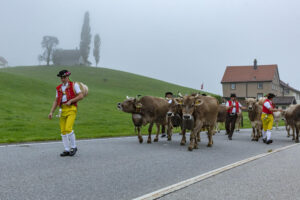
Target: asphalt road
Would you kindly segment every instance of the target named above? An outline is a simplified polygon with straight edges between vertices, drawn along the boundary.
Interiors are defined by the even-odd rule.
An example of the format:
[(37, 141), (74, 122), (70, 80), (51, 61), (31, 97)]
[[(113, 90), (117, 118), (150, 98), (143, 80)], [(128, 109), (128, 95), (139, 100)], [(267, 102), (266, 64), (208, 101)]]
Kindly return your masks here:
[[(207, 137), (205, 133), (201, 133), (201, 142), (198, 149), (191, 152), (187, 151), (187, 146), (180, 146), (180, 137), (177, 133), (169, 143), (164, 137), (158, 143), (146, 144), (148, 143), (139, 144), (137, 137), (116, 138), (78, 141), (78, 153), (73, 157), (60, 158), (59, 154), (62, 150), (62, 142), (42, 143), (4, 146), (0, 146), (0, 200), (37, 199), (106, 199), (132, 199), (184, 180), (255, 155), (267, 152), (269, 150), (289, 145), (295, 143), (288, 137), (281, 127), (281, 131), (274, 131), (273, 135), (274, 143), (269, 146), (261, 142), (253, 142), (250, 138), (250, 130), (243, 130), (239, 133), (235, 133), (231, 142), (224, 136), (224, 131), (214, 136), (214, 145), (210, 148), (206, 147)], [(236, 183), (240, 188), (244, 180), (236, 178)], [(209, 192), (220, 190), (217, 185)], [(262, 169), (258, 169), (257, 173), (263, 177)], [(228, 182), (223, 182), (220, 187), (228, 184)], [(143, 140), (146, 141), (146, 135)]]
[(232, 169), (177, 191), (158, 199), (163, 200), (193, 200), (197, 199), (214, 200), (222, 199), (223, 200), (264, 200), (268, 199), (273, 200), (300, 200), (300, 175), (299, 171), (300, 161), (299, 157), (300, 153), (300, 146), (298, 145), (291, 148), (270, 155), (261, 159), (256, 160)]

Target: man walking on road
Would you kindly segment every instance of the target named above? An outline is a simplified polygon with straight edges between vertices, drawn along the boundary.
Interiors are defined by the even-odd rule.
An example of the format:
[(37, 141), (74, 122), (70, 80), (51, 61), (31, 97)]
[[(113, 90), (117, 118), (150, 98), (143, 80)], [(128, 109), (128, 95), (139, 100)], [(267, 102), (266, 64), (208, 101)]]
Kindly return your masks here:
[(276, 109), (275, 106), (272, 101), (275, 96), (272, 92), (267, 95), (267, 99), (264, 101), (262, 111), (261, 119), (263, 124), (263, 128), (262, 132), (263, 140), (264, 143), (269, 144), (273, 142), (271, 139), (271, 132), (273, 125), (274, 118), (273, 116), (273, 112), (279, 111), (282, 112), (282, 110), (280, 109)]
[(77, 153), (77, 148), (75, 138), (75, 134), (73, 130), (73, 126), (75, 121), (77, 110), (77, 102), (81, 100), (84, 97), (81, 91), (78, 83), (75, 83), (69, 80), (70, 72), (66, 70), (62, 70), (56, 75), (61, 78), (61, 81), (63, 83), (56, 87), (56, 98), (53, 103), (51, 110), (48, 116), (49, 119), (52, 119), (53, 113), (58, 105), (60, 108), (60, 125), (62, 140), (65, 150), (59, 155), (63, 157), (66, 156), (73, 156)]
[(233, 93), (232, 95), (231, 93), (230, 99), (231, 100), (227, 101), (226, 106), (227, 112), (225, 124), (226, 132), (227, 136), (228, 134), (228, 139), (231, 140), (232, 140), (232, 136), (234, 132), (236, 120), (237, 118), (237, 113), (239, 113), (239, 110), (242, 109), (247, 109), (241, 105), (236, 99), (236, 95)]

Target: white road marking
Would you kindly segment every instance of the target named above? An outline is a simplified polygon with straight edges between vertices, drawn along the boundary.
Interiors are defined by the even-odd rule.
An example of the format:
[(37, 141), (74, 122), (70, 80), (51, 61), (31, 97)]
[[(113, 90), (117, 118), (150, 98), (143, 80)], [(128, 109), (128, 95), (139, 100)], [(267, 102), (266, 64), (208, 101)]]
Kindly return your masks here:
[[(18, 147), (26, 145), (30, 146), (41, 145), (45, 145), (56, 144), (61, 143), (62, 145), (62, 141), (51, 141), (47, 142), (41, 142), (29, 143), (23, 142), (25, 143), (15, 144), (0, 144), (0, 148), (3, 147)], [(123, 136), (125, 137), (120, 137), (104, 138), (88, 139), (80, 139), (76, 140), (77, 143), (84, 142), (88, 142), (102, 140), (102, 141), (109, 140), (118, 140), (125, 139), (136, 138), (136, 136)]]
[(164, 196), (168, 194), (184, 188), (188, 186), (206, 179), (226, 171), (242, 165), (252, 161), (256, 160), (274, 153), (282, 151), (300, 144), (293, 144), (291, 145), (279, 148), (270, 152), (261, 154), (242, 160), (225, 166), (208, 172), (192, 178), (186, 180), (167, 187), (161, 189), (134, 199), (132, 200), (150, 200), (157, 199)]

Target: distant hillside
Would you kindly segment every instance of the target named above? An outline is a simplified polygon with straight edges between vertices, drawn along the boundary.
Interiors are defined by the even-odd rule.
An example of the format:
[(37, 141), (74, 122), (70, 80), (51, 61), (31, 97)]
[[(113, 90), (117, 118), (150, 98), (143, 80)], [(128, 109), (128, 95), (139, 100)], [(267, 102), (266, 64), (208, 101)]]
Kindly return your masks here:
[(60, 80), (56, 75), (61, 69), (68, 69), (72, 72), (71, 79), (74, 81), (81, 81), (89, 86), (89, 95), (83, 101), (79, 102), (79, 108), (74, 130), (75, 129), (77, 138), (88, 138), (117, 136), (134, 135), (134, 130), (132, 124), (130, 115), (117, 110), (116, 103), (124, 100), (126, 96), (135, 96), (138, 94), (144, 95), (163, 96), (166, 91), (171, 91), (175, 93), (179, 90), (182, 94), (195, 92), (196, 90), (133, 74), (104, 68), (83, 67), (85, 66), (75, 67), (36, 66), (34, 67), (20, 67), (0, 69), (0, 134), (0, 142), (4, 143), (30, 141), (51, 140), (60, 140), (60, 134), (58, 118), (51, 120), (47, 118), (52, 104), (55, 98), (55, 87), (60, 84)]

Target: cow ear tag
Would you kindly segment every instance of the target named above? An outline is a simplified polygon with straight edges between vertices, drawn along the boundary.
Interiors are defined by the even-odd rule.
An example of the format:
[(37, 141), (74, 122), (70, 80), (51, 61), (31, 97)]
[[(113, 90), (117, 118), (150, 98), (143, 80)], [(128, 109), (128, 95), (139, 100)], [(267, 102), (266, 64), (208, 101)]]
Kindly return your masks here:
[(201, 101), (197, 100), (196, 99), (195, 105), (198, 106), (201, 104)]

